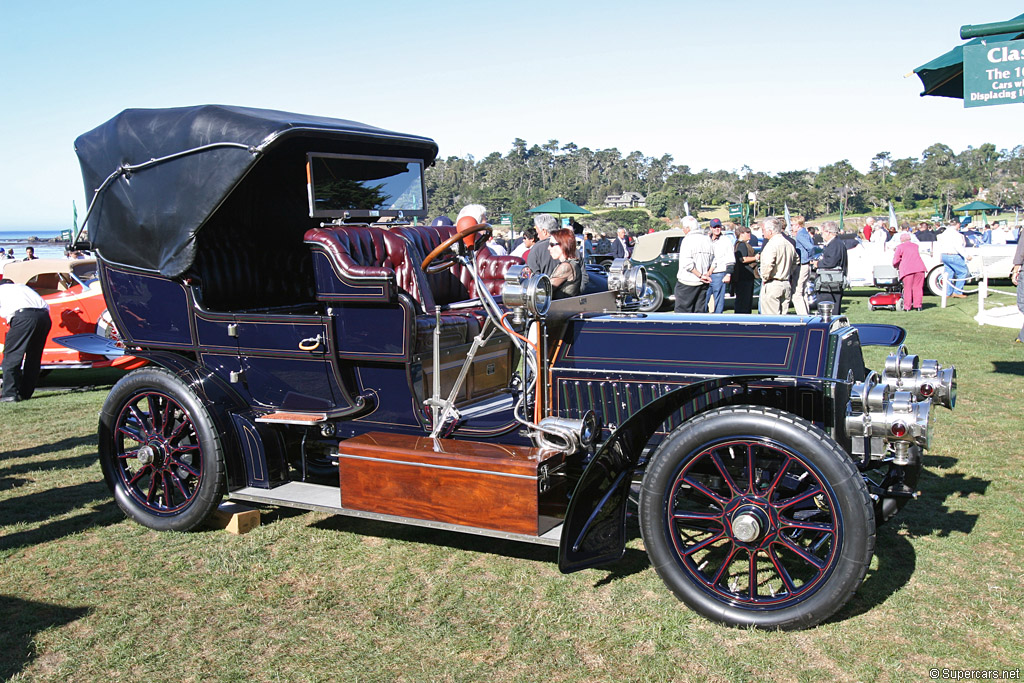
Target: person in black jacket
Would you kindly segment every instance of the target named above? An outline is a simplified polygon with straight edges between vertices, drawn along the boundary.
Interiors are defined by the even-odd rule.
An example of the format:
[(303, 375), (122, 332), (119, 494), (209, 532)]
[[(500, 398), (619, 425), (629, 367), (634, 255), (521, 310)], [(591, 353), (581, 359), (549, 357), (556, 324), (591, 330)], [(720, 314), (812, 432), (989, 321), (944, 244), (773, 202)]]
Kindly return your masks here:
[[(834, 221), (826, 221), (822, 226), (822, 233), (825, 245), (820, 258), (817, 262), (817, 270), (841, 270), (845, 277), (848, 273), (848, 258), (846, 246), (842, 239), (837, 239), (838, 231), (838, 224)], [(819, 306), (823, 302), (834, 302), (833, 315), (840, 315), (843, 295), (843, 285), (839, 283), (824, 285), (830, 288), (826, 291), (822, 289), (823, 284), (819, 282), (815, 288), (817, 296), (817, 302)]]

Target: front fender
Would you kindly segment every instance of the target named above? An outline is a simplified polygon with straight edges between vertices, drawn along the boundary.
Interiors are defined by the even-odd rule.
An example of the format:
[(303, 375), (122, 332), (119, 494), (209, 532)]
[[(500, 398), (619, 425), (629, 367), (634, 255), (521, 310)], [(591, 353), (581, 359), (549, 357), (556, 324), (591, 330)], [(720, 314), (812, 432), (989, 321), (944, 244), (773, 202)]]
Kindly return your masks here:
[(626, 534), (626, 509), (632, 478), (645, 446), (660, 424), (675, 412), (692, 402), (692, 413), (701, 412), (726, 399), (725, 387), (736, 385), (746, 386), (748, 382), (775, 379), (775, 375), (747, 375), (707, 380), (678, 388), (648, 403), (619, 426), (592, 459), (577, 484), (569, 503), (560, 539), (559, 568), (564, 574), (619, 560), (625, 552)]

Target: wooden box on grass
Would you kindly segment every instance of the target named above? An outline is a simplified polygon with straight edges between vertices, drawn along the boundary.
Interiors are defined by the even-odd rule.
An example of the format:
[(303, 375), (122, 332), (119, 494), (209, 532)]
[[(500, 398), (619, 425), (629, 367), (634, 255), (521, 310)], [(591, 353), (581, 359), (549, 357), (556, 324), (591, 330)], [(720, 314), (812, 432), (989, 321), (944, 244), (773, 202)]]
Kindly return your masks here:
[(339, 447), (341, 503), (345, 508), (530, 535), (541, 535), (563, 520), (567, 503), (565, 479), (557, 469), (564, 465), (564, 454), (533, 448), (478, 442), (373, 432), (343, 441)]
[(222, 502), (212, 514), (207, 523), (208, 527), (225, 529), (232, 534), (244, 534), (260, 525), (261, 519), (259, 510), (247, 507), (236, 502)]

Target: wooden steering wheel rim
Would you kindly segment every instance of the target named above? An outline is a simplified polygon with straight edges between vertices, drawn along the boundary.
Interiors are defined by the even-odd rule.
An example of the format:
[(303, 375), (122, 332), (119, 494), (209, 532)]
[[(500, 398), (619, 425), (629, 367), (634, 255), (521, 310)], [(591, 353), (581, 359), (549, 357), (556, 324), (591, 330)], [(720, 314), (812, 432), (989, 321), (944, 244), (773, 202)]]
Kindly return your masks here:
[(437, 258), (454, 244), (468, 236), (485, 230), (490, 232), (490, 225), (486, 223), (478, 223), (455, 233), (448, 238), (426, 256), (422, 262), (421, 267), (425, 272), (437, 272), (453, 265), (450, 263), (440, 266), (434, 271), (428, 270), (428, 268)]

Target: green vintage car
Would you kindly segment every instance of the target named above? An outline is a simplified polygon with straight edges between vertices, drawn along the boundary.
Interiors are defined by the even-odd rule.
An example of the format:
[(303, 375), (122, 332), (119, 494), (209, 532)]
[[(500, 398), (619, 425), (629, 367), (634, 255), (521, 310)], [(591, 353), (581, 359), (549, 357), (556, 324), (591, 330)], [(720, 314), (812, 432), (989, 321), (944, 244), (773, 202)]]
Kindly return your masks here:
[[(681, 229), (673, 228), (641, 236), (637, 240), (631, 259), (634, 264), (643, 265), (647, 271), (648, 283), (647, 290), (640, 300), (638, 309), (642, 312), (655, 312), (670, 308), (675, 297), (674, 291), (677, 280), (679, 247), (684, 234)], [(754, 297), (758, 296), (760, 289), (760, 280), (755, 283)], [(735, 298), (727, 289), (726, 306)], [(735, 242), (735, 236), (729, 231), (722, 236)]]

